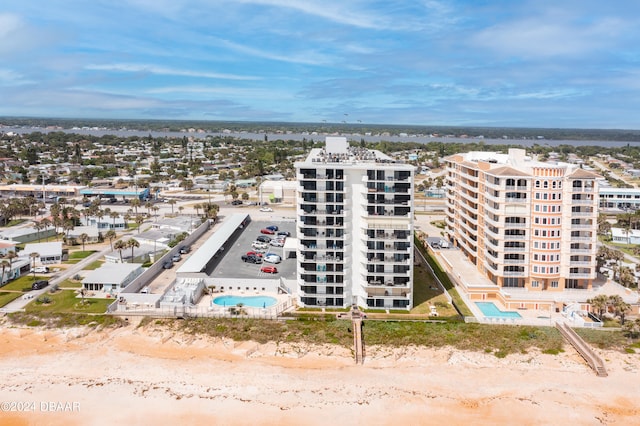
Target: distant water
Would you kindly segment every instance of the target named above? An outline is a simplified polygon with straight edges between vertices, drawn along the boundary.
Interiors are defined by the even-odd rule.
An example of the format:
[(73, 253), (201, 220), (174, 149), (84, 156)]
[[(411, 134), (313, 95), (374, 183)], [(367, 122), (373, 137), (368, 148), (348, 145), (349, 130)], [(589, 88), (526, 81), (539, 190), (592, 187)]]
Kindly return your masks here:
[[(554, 147), (562, 145), (583, 146), (598, 146), (614, 148), (640, 144), (640, 142), (617, 141), (577, 140), (515, 139), (503, 139), (444, 137), (416, 136), (373, 136), (346, 133), (338, 134), (284, 133), (266, 133), (267, 137), (270, 141), (279, 139), (300, 141), (304, 139), (316, 141), (323, 140), (327, 136), (345, 136), (348, 140), (359, 141), (363, 139), (367, 142), (408, 142), (427, 143), (432, 142), (455, 143), (483, 143), (487, 145), (519, 145), (525, 147), (530, 147), (534, 145), (544, 145)], [(98, 128), (50, 129), (31, 127), (1, 127), (0, 131), (7, 133), (11, 132), (19, 134), (38, 132), (47, 133), (61, 131), (67, 133), (71, 133), (98, 136), (113, 135), (120, 137), (145, 137), (150, 134), (154, 137), (166, 137), (181, 138), (185, 136), (197, 139), (204, 139), (209, 136), (220, 136), (233, 137), (260, 141), (264, 141), (265, 133), (234, 132), (187, 132), (120, 130), (114, 130)]]

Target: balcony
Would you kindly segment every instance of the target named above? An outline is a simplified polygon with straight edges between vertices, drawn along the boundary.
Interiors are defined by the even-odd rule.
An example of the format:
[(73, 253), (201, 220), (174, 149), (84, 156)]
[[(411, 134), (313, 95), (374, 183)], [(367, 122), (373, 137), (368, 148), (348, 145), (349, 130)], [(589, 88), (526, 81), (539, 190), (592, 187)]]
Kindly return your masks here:
[(502, 274), (502, 276), (509, 277), (525, 277), (527, 273), (525, 272), (527, 271), (503, 271)]
[(571, 202), (572, 205), (591, 205), (595, 203), (595, 200), (593, 199), (572, 199)]
[(595, 278), (595, 271), (593, 274), (589, 273), (569, 273), (568, 279), (591, 279)]
[(503, 259), (502, 263), (508, 265), (522, 265), (526, 263), (529, 263), (524, 259)]
[(575, 267), (582, 266), (594, 266), (595, 262), (593, 261), (571, 261), (569, 262), (570, 266), (577, 266)]

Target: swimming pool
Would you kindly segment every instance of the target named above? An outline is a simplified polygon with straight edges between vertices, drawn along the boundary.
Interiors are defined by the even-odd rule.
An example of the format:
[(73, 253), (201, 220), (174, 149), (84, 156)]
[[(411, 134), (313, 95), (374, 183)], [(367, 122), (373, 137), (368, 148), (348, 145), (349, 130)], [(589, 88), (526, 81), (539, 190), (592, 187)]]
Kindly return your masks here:
[(278, 302), (275, 298), (267, 296), (243, 296), (228, 295), (224, 296), (220, 296), (213, 299), (213, 303), (219, 306), (236, 306), (243, 303), (243, 306), (264, 308), (269, 307), (274, 305)]
[(518, 312), (505, 311), (501, 311), (493, 302), (475, 302), (476, 306), (481, 310), (485, 317), (492, 318), (522, 318)]

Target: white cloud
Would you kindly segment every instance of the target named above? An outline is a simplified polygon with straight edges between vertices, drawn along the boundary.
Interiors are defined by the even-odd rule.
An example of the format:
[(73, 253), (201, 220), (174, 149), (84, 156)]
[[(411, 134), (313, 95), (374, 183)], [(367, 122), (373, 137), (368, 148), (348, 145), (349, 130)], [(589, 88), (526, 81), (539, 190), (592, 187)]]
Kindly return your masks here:
[(302, 54), (298, 53), (280, 54), (267, 51), (263, 49), (251, 47), (228, 40), (219, 39), (215, 40), (221, 45), (231, 50), (251, 56), (277, 61), (302, 64), (307, 65), (326, 65), (331, 63), (335, 60), (328, 56), (311, 50), (309, 50)]
[(229, 96), (236, 98), (263, 99), (277, 99), (281, 100), (285, 98), (295, 98), (290, 93), (286, 92), (270, 90), (271, 89), (251, 88), (217, 87), (198, 86), (166, 86), (147, 90), (146, 93), (151, 94), (165, 94), (176, 93), (181, 94)]
[(372, 29), (387, 28), (390, 24), (385, 17), (373, 15), (364, 10), (353, 11), (344, 7), (345, 3), (332, 3), (328, 1), (319, 2), (315, 2), (307, 0), (237, 0), (239, 3), (252, 4), (290, 9), (310, 15), (319, 17), (336, 23), (363, 28)]
[(510, 56), (539, 58), (565, 56), (581, 56), (594, 53), (615, 42), (625, 25), (620, 19), (604, 18), (590, 24), (562, 18), (556, 19), (542, 16), (538, 18), (529, 18), (490, 27), (481, 31), (472, 38), (472, 44)]
[(242, 80), (259, 80), (260, 77), (218, 73), (204, 72), (200, 71), (184, 70), (148, 64), (121, 63), (117, 64), (88, 64), (84, 69), (92, 70), (139, 73), (149, 73), (163, 75), (167, 75), (202, 78), (215, 79)]

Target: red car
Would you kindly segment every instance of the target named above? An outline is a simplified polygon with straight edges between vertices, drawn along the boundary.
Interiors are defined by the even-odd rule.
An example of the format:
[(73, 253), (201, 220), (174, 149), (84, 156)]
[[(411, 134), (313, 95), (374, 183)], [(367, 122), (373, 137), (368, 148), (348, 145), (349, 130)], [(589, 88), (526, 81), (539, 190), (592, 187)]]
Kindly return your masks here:
[(250, 251), (245, 254), (248, 256), (253, 256), (262, 257), (263, 255), (264, 254), (260, 252)]
[(262, 272), (266, 273), (270, 273), (274, 274), (278, 272), (276, 267), (274, 266), (262, 266), (260, 270)]
[(263, 234), (267, 234), (271, 235), (275, 234), (275, 231), (271, 230), (272, 229), (264, 228), (266, 229), (261, 229), (260, 233), (261, 232)]

